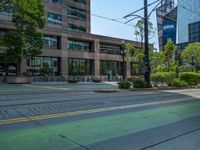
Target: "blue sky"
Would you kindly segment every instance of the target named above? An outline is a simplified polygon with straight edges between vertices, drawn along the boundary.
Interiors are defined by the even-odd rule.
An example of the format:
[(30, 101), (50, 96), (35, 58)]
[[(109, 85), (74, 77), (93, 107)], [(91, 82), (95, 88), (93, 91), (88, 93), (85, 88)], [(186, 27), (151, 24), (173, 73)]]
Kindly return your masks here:
[[(143, 0), (91, 0), (91, 14), (99, 15), (115, 19), (119, 19), (128, 14), (142, 7), (143, 7)], [(136, 38), (134, 34), (134, 27), (106, 20), (96, 17), (92, 15), (91, 18), (91, 31), (93, 34), (97, 34), (109, 36), (126, 39), (132, 40), (136, 40)], [(157, 34), (149, 41), (157, 47), (158, 43), (157, 36)], [(154, 26), (154, 28), (157, 28), (155, 12), (154, 12), (151, 17), (151, 21), (153, 22)], [(156, 0), (149, 0), (149, 4), (150, 3)], [(143, 15), (143, 11), (141, 11), (141, 15)], [(119, 20), (124, 22), (126, 20)], [(136, 22), (132, 22), (133, 25)]]

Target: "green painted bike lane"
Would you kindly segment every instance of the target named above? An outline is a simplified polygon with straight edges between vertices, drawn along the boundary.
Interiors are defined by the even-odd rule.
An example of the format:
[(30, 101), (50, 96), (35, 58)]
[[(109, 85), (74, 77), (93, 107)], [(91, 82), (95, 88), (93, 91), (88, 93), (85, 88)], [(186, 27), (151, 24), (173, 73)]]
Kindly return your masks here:
[[(88, 119), (64, 123), (42, 127), (26, 129), (19, 130), (17, 131), (0, 133), (0, 149), (5, 150), (42, 150), (46, 149), (51, 150), (69, 150), (74, 148), (79, 147), (78, 143), (82, 145), (86, 145), (122, 136), (129, 134), (134, 133), (148, 129), (157, 127), (172, 123), (193, 117), (200, 116), (200, 102), (171, 106), (143, 111), (133, 112), (117, 115), (110, 116), (106, 116), (98, 118)], [(75, 143), (70, 140), (71, 139), (77, 143)]]

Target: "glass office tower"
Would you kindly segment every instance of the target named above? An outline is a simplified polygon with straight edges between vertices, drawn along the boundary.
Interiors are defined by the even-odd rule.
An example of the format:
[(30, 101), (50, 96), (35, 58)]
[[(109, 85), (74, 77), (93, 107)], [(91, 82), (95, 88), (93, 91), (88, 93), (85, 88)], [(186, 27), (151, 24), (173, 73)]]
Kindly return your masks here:
[(180, 44), (194, 42), (199, 42), (200, 40), (200, 25), (199, 27), (200, 21), (200, 0), (178, 0), (178, 7), (177, 32), (177, 43)]

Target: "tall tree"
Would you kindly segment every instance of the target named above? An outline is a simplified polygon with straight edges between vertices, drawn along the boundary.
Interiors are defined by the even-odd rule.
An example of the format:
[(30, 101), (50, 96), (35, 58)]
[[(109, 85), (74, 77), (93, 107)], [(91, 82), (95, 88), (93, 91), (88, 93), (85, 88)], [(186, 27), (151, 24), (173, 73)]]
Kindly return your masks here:
[(144, 68), (144, 50), (142, 49), (136, 48), (133, 44), (129, 43), (126, 43), (125, 46), (126, 51), (127, 49), (126, 57), (126, 61), (130, 62), (134, 62), (133, 63), (131, 67), (135, 68), (133, 69), (138, 71), (135, 71), (140, 74), (142, 74), (144, 71), (143, 72)]
[[(135, 26), (135, 34), (139, 42), (141, 42), (141, 44), (142, 44), (143, 41), (144, 43), (144, 19), (139, 19), (141, 20), (138, 20)], [(149, 33), (152, 33), (153, 31), (153, 25), (151, 21), (148, 22), (148, 27)], [(144, 45), (142, 45), (141, 46), (141, 50), (143, 46)]]
[(168, 40), (167, 44), (164, 46), (163, 54), (164, 58), (163, 60), (166, 67), (166, 71), (172, 71), (177, 64), (176, 63), (175, 55), (177, 48), (175, 44), (174, 44), (172, 40)]
[(187, 46), (183, 51), (181, 56), (182, 58), (183, 64), (186, 65), (192, 65), (192, 68), (193, 66), (196, 70), (197, 72), (200, 66), (200, 42), (194, 42), (196, 43), (192, 43)]
[(17, 67), (17, 75), (21, 75), (21, 63), (24, 58), (32, 58), (42, 53), (43, 43), (43, 34), (37, 31), (40, 29), (43, 29), (45, 25), (44, 12), (44, 8), (41, 0), (11, 0), (12, 9), (12, 21), (15, 25), (15, 29), (10, 31), (5, 34), (3, 40), (3, 44), (6, 48), (6, 52), (5, 54), (7, 62), (9, 62), (16, 63)]

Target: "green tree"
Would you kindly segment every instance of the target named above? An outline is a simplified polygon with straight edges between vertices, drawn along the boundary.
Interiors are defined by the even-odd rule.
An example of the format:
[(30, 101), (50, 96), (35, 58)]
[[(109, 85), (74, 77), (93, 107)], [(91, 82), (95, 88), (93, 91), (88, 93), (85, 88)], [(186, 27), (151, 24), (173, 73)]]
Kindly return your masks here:
[(0, 12), (3, 11), (4, 11), (4, 10), (7, 4), (8, 5), (10, 1), (11, 0), (1, 0), (0, 3)]
[(194, 70), (198, 71), (200, 64), (200, 42), (194, 42), (196, 43), (192, 43), (187, 46), (183, 51), (181, 57), (184, 65), (191, 65), (196, 69)]
[(129, 62), (133, 62), (133, 65), (130, 67), (134, 67), (134, 70), (138, 70), (136, 72), (141, 74), (143, 72), (144, 66), (144, 50), (142, 49), (136, 48), (133, 44), (129, 43), (125, 43), (125, 49), (127, 50), (126, 57), (126, 61)]
[[(144, 42), (144, 19), (139, 19), (141, 20), (138, 20), (135, 26), (135, 34), (139, 42), (141, 42), (141, 49), (143, 48), (143, 43), (142, 42)], [(148, 25), (149, 34), (153, 32), (153, 26), (152, 21), (151, 23), (149, 20)]]
[(40, 75), (48, 75), (51, 71), (50, 67), (49, 67), (48, 63), (43, 63), (43, 67), (41, 69), (40, 67), (39, 73), (40, 71)]
[(6, 47), (6, 51), (5, 55), (6, 57), (6, 61), (9, 62), (16, 63), (17, 67), (17, 75), (21, 75), (21, 63), (24, 58), (32, 58), (42, 53), (43, 43), (43, 34), (37, 31), (40, 29), (43, 29), (45, 25), (44, 12), (44, 8), (41, 0), (11, 0), (10, 3), (12, 6), (13, 11), (12, 16), (12, 21), (15, 26), (15, 29), (10, 31), (5, 34), (3, 40), (2, 44)]
[(172, 40), (168, 40), (167, 44), (164, 46), (163, 53), (163, 58), (164, 64), (166, 68), (166, 71), (174, 71), (175, 68), (176, 70), (177, 64), (175, 57), (176, 57), (175, 54), (177, 50), (177, 48), (175, 44), (174, 44)]

